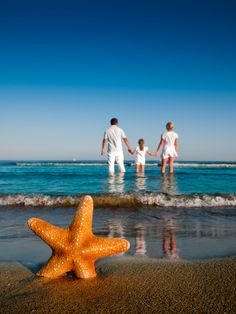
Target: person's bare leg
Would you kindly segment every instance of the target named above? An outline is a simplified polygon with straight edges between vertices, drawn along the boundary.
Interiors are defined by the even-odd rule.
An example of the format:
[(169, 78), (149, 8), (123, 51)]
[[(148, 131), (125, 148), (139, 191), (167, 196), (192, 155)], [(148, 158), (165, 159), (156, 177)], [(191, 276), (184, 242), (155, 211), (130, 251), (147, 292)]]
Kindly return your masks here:
[(136, 164), (136, 173), (140, 172), (139, 171), (139, 164)]
[(162, 160), (161, 173), (164, 174), (165, 172), (166, 166), (166, 162), (167, 160), (163, 158)]
[(174, 162), (174, 158), (173, 157), (169, 157), (169, 173), (172, 174), (173, 174), (174, 168), (173, 164)]
[(146, 166), (142, 164), (141, 167), (141, 172), (144, 173), (145, 167)]
[(173, 172), (173, 166), (174, 158), (173, 157), (169, 157), (169, 173), (172, 174)]

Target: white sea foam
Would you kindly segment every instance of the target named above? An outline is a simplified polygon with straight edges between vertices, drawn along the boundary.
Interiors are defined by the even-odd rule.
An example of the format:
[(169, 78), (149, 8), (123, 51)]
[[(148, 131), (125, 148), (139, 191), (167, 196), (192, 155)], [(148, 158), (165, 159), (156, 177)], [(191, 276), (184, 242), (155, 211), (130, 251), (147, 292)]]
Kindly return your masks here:
[(140, 203), (144, 205), (163, 207), (176, 207), (191, 208), (212, 207), (227, 207), (236, 206), (236, 194), (222, 195), (197, 194), (191, 195), (176, 195), (156, 194), (151, 195), (147, 195), (139, 196)]
[(31, 206), (35, 207), (40, 206), (47, 206), (51, 207), (60, 206), (73, 206), (77, 204), (78, 204), (79, 200), (80, 199), (75, 196), (62, 196), (40, 195), (33, 195), (18, 194), (14, 195), (1, 195), (0, 198), (0, 206), (20, 206), (18, 205), (26, 206)]
[[(208, 208), (217, 207), (229, 207), (236, 206), (236, 194), (216, 195), (204, 194), (182, 195), (171, 195), (159, 193), (154, 193), (150, 194), (139, 195), (135, 194), (127, 194), (115, 195), (111, 194), (107, 195), (93, 195), (95, 206), (100, 207), (147, 207), (154, 207), (195, 208), (210, 207)], [(79, 202), (81, 198), (81, 195), (68, 195), (64, 196), (42, 195), (31, 195), (18, 194), (14, 195), (0, 195), (0, 206), (31, 206), (35, 207), (39, 206), (54, 207), (63, 207), (76, 206)]]
[[(16, 162), (17, 167), (18, 166), (25, 167), (38, 167), (49, 166), (54, 167), (52, 166), (59, 167), (81, 167), (88, 166), (92, 167), (97, 166), (105, 166), (108, 164), (105, 162)], [(174, 166), (178, 168), (236, 168), (236, 163), (216, 163), (192, 162), (176, 162), (175, 161)], [(147, 161), (146, 166), (160, 166), (160, 162), (148, 162)], [(129, 162), (128, 160), (126, 163), (127, 166), (134, 166), (135, 164), (133, 161)]]
[(182, 167), (205, 168), (236, 168), (236, 163), (177, 163), (177, 162), (173, 164), (175, 165), (173, 166), (178, 167)]
[(49, 162), (16, 162), (17, 167), (18, 166), (29, 167), (27, 166), (36, 167), (50, 166), (61, 167), (66, 167), (71, 166), (75, 167), (84, 166), (105, 166), (106, 164), (105, 162), (101, 163), (97, 162), (86, 163), (86, 162)]
[[(236, 168), (236, 163), (183, 163), (185, 162), (181, 163), (175, 162), (174, 165), (174, 167), (179, 168)], [(160, 163), (148, 163), (147, 161), (146, 166), (160, 166)]]

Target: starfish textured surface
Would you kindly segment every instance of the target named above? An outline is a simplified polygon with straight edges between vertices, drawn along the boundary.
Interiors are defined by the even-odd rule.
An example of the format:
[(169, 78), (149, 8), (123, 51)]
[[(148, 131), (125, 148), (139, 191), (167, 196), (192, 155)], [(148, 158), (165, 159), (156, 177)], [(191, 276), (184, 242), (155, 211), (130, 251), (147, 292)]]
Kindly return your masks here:
[(93, 199), (89, 196), (85, 196), (82, 200), (72, 222), (68, 228), (62, 229), (37, 218), (30, 218), (28, 221), (28, 225), (30, 229), (50, 246), (52, 250), (52, 254), (48, 262), (41, 269), (36, 275), (52, 278), (56, 278), (63, 275), (68, 272), (73, 271), (77, 277), (84, 278), (91, 278), (96, 276), (95, 266), (94, 264), (97, 259), (107, 256), (123, 252), (129, 249), (129, 243), (126, 239), (112, 238), (103, 238), (95, 236), (92, 231), (93, 205)]

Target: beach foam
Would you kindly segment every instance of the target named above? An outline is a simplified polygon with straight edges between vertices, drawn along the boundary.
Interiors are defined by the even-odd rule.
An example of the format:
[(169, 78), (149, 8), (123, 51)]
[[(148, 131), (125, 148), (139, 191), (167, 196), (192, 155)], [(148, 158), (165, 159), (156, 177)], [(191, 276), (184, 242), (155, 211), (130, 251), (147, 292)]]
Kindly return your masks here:
[[(224, 207), (229, 207), (236, 206), (236, 194), (202, 194), (180, 195), (174, 195), (159, 193), (140, 194), (130, 193), (131, 194), (126, 194), (114, 195), (116, 194), (93, 195), (94, 202), (96, 207), (131, 207), (135, 208), (144, 207), (164, 207), (181, 208)], [(61, 196), (36, 194), (38, 195), (15, 194), (5, 195), (1, 194), (0, 197), (0, 206), (32, 206), (61, 207), (61, 206), (65, 207), (76, 206), (79, 202), (82, 196), (83, 195), (65, 195)]]

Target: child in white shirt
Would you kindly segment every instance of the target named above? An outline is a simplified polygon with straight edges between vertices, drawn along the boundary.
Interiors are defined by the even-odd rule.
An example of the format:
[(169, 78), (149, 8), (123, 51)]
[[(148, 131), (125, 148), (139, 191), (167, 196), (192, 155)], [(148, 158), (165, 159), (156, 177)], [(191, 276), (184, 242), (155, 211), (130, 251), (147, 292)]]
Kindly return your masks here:
[(162, 162), (161, 172), (165, 174), (165, 170), (167, 162), (169, 163), (169, 172), (173, 174), (173, 166), (174, 158), (178, 158), (178, 135), (177, 133), (173, 131), (174, 125), (172, 122), (167, 122), (166, 127), (167, 131), (162, 134), (160, 142), (156, 151), (156, 155), (163, 144), (163, 148), (161, 156)]
[(149, 151), (147, 146), (144, 146), (144, 139), (139, 139), (138, 144), (138, 145), (133, 151), (129, 150), (129, 151), (132, 155), (136, 155), (136, 173), (138, 173), (140, 169), (142, 173), (143, 171), (144, 173), (145, 163), (145, 157), (146, 153), (151, 156), (155, 156), (155, 154), (154, 154)]

